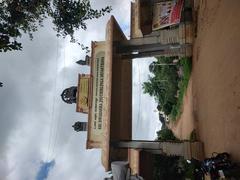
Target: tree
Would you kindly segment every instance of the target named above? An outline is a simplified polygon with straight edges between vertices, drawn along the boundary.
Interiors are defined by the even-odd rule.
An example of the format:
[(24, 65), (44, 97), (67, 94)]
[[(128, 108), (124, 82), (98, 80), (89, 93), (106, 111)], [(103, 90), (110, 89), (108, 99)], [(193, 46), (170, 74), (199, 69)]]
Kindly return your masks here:
[(143, 87), (144, 93), (148, 93), (149, 95), (154, 97), (157, 102), (159, 106), (159, 111), (163, 111), (166, 115), (170, 114), (174, 105), (175, 105), (177, 101), (176, 94), (177, 96), (178, 86), (177, 66), (167, 65), (168, 64), (172, 64), (174, 57), (159, 57), (156, 61), (151, 63), (149, 67), (149, 71), (154, 75), (151, 78), (149, 75), (148, 81), (143, 83)]
[(89, 0), (83, 0), (79, 1), (73, 0), (2, 0), (0, 3), (0, 52), (5, 51), (3, 52), (14, 50), (21, 50), (22, 46), (17, 39), (21, 37), (23, 33), (27, 33), (32, 40), (33, 38), (33, 32), (37, 31), (39, 26), (43, 26), (43, 20), (50, 16), (54, 25), (54, 30), (56, 30), (57, 36), (66, 37), (68, 34), (71, 38), (71, 42), (77, 42), (83, 49), (88, 50), (87, 48), (80, 43), (76, 41), (74, 36), (74, 32), (79, 29), (87, 30), (86, 21), (90, 19), (95, 19), (100, 17), (111, 11), (111, 7), (107, 6), (99, 10), (94, 9), (92, 8)]

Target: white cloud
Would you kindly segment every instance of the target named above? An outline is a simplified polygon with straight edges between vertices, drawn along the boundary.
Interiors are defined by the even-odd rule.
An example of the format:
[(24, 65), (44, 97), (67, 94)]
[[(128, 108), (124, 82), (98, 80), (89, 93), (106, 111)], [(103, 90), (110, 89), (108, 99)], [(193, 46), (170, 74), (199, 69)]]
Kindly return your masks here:
[(159, 124), (158, 115), (154, 110), (156, 109), (157, 105), (157, 104), (152, 96), (151, 98), (148, 94), (144, 94), (143, 91), (142, 86), (143, 82), (147, 81), (150, 74), (149, 70), (148, 68), (150, 63), (156, 59), (154, 58), (143, 58), (139, 59), (134, 59), (133, 62), (133, 137), (134, 139), (147, 140), (152, 140), (156, 138), (156, 130), (160, 129), (161, 124)]

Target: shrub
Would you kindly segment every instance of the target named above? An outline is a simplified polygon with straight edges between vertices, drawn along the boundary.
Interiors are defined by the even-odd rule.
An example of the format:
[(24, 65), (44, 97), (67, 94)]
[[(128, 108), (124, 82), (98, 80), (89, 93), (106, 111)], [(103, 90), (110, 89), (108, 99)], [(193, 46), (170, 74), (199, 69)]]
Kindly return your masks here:
[(159, 179), (168, 180), (175, 180), (175, 179), (179, 180), (183, 180), (184, 178), (182, 173), (178, 171), (179, 167), (178, 166), (178, 161), (180, 157), (178, 156), (171, 156), (159, 155), (155, 155), (154, 158), (154, 173), (153, 171), (154, 176), (154, 180), (161, 180)]
[(165, 129), (159, 130), (157, 133), (157, 139), (161, 141), (176, 140), (178, 140), (170, 129), (166, 128)]
[(191, 132), (190, 136), (189, 140), (190, 138), (190, 141), (197, 141), (197, 134), (195, 129)]

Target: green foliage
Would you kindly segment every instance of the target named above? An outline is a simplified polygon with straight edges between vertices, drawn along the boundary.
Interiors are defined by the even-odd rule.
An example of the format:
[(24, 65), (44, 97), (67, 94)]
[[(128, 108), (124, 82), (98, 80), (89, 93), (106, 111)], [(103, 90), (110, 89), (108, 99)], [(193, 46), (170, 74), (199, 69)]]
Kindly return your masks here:
[(149, 78), (148, 82), (143, 82), (143, 87), (144, 93), (149, 93), (150, 96), (154, 96), (156, 98), (155, 99), (162, 109), (159, 110), (166, 109), (170, 114), (172, 108), (171, 104), (175, 104), (176, 100), (175, 96), (178, 87), (177, 86), (178, 77), (176, 72), (177, 70), (177, 66), (173, 65), (165, 65), (168, 64), (172, 64), (172, 62), (174, 58), (170, 57), (161, 57), (157, 59), (157, 61), (150, 64), (149, 69), (154, 75), (153, 77), (149, 77)]
[(186, 58), (182, 58), (180, 61), (180, 65), (182, 66), (183, 72), (183, 76), (180, 80), (178, 84), (179, 84), (178, 98), (176, 103), (173, 107), (173, 109), (170, 115), (171, 119), (174, 120), (175, 120), (181, 115), (182, 111), (182, 106), (184, 95), (186, 91), (188, 84), (189, 78), (190, 80), (192, 64), (190, 59)]
[[(175, 120), (181, 113), (182, 103), (185, 91), (187, 87), (191, 72), (191, 60), (187, 58), (180, 59), (178, 63), (174, 64), (173, 61), (176, 57), (159, 57), (156, 62), (151, 63), (149, 67), (150, 72), (153, 73), (153, 76), (148, 78), (148, 81), (143, 83), (143, 87), (144, 93), (148, 93), (149, 95), (154, 97), (157, 102), (159, 106), (159, 111), (163, 111), (166, 115), (170, 115), (171, 120)], [(181, 67), (183, 72), (183, 76), (179, 78), (178, 72)]]
[(159, 155), (155, 155), (154, 160), (154, 180), (158, 180), (162, 179), (167, 180), (173, 180), (177, 179), (178, 180), (182, 180), (184, 179), (183, 175), (179, 170), (178, 163), (179, 157), (177, 156), (169, 156)]
[[(57, 32), (57, 36), (66, 37), (68, 34), (71, 38), (71, 42), (76, 42), (76, 39), (74, 37), (74, 32), (79, 29), (87, 29), (86, 21), (90, 19), (98, 18), (102, 16), (111, 11), (111, 7), (108, 6), (99, 10), (92, 9), (91, 5), (89, 0), (82, 0), (80, 1), (70, 0), (8, 0), (2, 0), (0, 3), (0, 52), (5, 51), (3, 52), (14, 50), (22, 50), (22, 45), (16, 40), (22, 36), (22, 33), (27, 33), (32, 40), (33, 36), (33, 32), (37, 31), (39, 26), (43, 26), (43, 20), (48, 17), (51, 18)], [(84, 50), (89, 51), (83, 44), (77, 42)]]
[(72, 39), (73, 42), (74, 40), (74, 31), (80, 28), (84, 30), (86, 30), (87, 29), (86, 20), (91, 19), (98, 18), (102, 16), (111, 11), (111, 7), (107, 6), (106, 8), (102, 8), (101, 10), (95, 10), (91, 8), (90, 1), (88, 0), (77, 1), (71, 0), (54, 0), (53, 3), (54, 9), (50, 14), (53, 19), (53, 22), (56, 27), (56, 29), (58, 33), (58, 35), (62, 35), (64, 38), (66, 35), (70, 35)]
[(182, 174), (183, 174), (185, 178), (186, 180), (186, 178), (191, 180), (195, 180), (194, 175), (195, 168), (193, 164), (191, 162), (190, 164), (186, 162), (186, 160), (182, 157), (180, 157), (179, 160), (179, 166), (180, 166), (182, 170)]
[(172, 131), (170, 129), (166, 128), (165, 129), (159, 130), (157, 133), (157, 140), (164, 141), (171, 141), (172, 140), (173, 141), (178, 140), (174, 135)]
[(183, 157), (175, 156), (169, 156), (159, 155), (155, 155), (154, 158), (154, 180), (158, 180), (162, 179), (167, 180), (176, 180), (174, 179), (181, 180), (189, 179), (191, 180), (195, 180), (194, 175), (194, 170), (195, 168), (193, 164), (191, 164), (187, 163), (185, 159)]
[(185, 159), (183, 157), (175, 156), (169, 156), (159, 155), (155, 155), (154, 158), (154, 180), (158, 180), (162, 179), (167, 180), (176, 180), (174, 179), (181, 180), (189, 179), (191, 180), (195, 180), (194, 175), (194, 170), (195, 168), (193, 164), (191, 164), (187, 163)]
[[(192, 164), (188, 164), (184, 159), (183, 157), (175, 156), (155, 155), (154, 158), (154, 180), (164, 179), (169, 180), (177, 179), (179, 180), (183, 180), (186, 178), (190, 178), (188, 179), (194, 180), (194, 174), (193, 176), (194, 171), (194, 167)], [(157, 132), (157, 136), (158, 136), (157, 140), (162, 141), (180, 141), (180, 140), (176, 138), (171, 130), (167, 128), (166, 128)]]
[(165, 114), (165, 115), (169, 115), (170, 114), (172, 110), (172, 106), (173, 104), (172, 103), (168, 101), (169, 102), (167, 102), (164, 104), (162, 109)]

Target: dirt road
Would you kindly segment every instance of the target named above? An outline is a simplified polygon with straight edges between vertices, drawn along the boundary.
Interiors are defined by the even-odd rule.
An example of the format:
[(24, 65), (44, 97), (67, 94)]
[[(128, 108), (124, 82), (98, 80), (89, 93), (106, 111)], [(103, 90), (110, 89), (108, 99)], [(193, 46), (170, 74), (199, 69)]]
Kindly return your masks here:
[[(192, 112), (186, 113), (188, 124), (184, 118), (179, 119), (186, 122), (177, 122), (180, 124), (185, 124), (186, 128), (183, 128), (179, 125), (176, 126), (175, 132), (186, 135), (190, 133), (189, 126), (196, 126), (197, 128), (200, 140), (204, 142), (205, 154), (206, 156), (210, 156), (212, 152), (216, 151), (217, 152), (227, 151), (232, 155), (234, 159), (240, 161), (240, 18), (240, 13), (239, 9), (240, 5), (240, 0), (200, 0), (200, 7), (198, 17), (198, 26), (197, 37), (194, 46), (192, 82)], [(185, 109), (191, 109), (191, 106), (187, 105)]]

